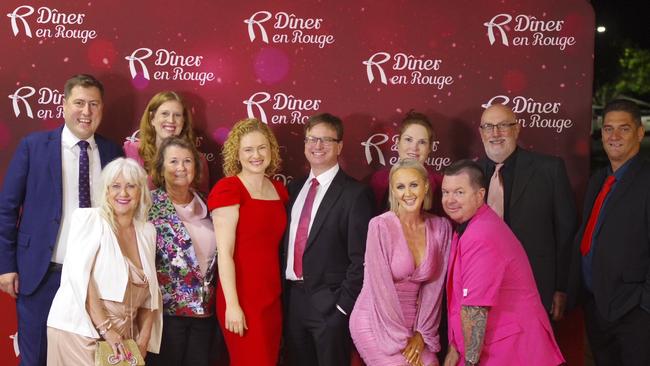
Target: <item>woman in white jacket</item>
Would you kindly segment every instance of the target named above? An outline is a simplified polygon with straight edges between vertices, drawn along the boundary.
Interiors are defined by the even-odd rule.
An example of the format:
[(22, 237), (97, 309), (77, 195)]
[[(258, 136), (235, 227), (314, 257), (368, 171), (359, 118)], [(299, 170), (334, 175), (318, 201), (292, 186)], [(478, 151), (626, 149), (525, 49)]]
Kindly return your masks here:
[(93, 365), (98, 340), (104, 339), (111, 345), (114, 355), (119, 359), (125, 359), (130, 352), (122, 342), (126, 339), (134, 339), (143, 357), (147, 351), (157, 353), (160, 345), (161, 325), (161, 302), (155, 267), (155, 243), (156, 233), (154, 227), (145, 221), (151, 204), (145, 172), (134, 160), (119, 158), (108, 164), (103, 170), (99, 190), (97, 208), (81, 208), (74, 211), (60, 287), (53, 301), (47, 322), (48, 353), (48, 365)]

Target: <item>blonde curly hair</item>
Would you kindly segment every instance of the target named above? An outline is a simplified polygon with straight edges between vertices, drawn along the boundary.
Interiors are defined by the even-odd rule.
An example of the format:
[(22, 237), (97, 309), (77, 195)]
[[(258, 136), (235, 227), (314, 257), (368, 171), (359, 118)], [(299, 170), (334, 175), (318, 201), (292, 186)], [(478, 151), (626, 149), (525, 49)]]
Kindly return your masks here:
[(222, 150), (223, 166), (223, 172), (225, 176), (233, 176), (241, 172), (242, 166), (239, 157), (239, 152), (241, 140), (243, 136), (254, 131), (258, 131), (266, 137), (270, 145), (271, 160), (269, 165), (264, 172), (268, 175), (274, 175), (280, 168), (281, 161), (278, 142), (270, 128), (265, 124), (256, 119), (249, 119), (241, 120), (235, 124), (229, 133)]

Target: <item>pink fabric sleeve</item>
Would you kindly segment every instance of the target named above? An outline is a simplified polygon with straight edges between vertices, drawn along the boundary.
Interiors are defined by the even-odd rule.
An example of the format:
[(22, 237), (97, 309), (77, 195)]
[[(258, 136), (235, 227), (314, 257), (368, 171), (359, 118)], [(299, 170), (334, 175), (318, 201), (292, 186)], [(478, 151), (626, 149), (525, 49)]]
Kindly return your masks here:
[(364, 279), (369, 285), (371, 297), (371, 326), (378, 343), (378, 347), (388, 354), (395, 354), (400, 352), (405, 348), (408, 338), (413, 334), (405, 325), (400, 305), (394, 284), (388, 259), (388, 246), (393, 242), (390, 231), (382, 222), (381, 217), (376, 217), (369, 222), (365, 259), (365, 275)]
[(504, 275), (506, 264), (503, 258), (498, 251), (498, 248), (490, 243), (488, 240), (475, 240), (462, 243), (461, 252), (462, 275), (461, 276), (463, 298), (462, 296), (461, 305), (472, 306), (492, 306), (497, 305), (499, 291)]
[(139, 149), (139, 140), (133, 141), (126, 140), (123, 145), (123, 149), (125, 154), (125, 157), (133, 159), (137, 161), (139, 165), (143, 167), (144, 165), (142, 158), (140, 157), (138, 149)]
[(445, 285), (445, 280), (448, 262), (452, 231), (450, 222), (443, 218), (435, 217), (428, 220), (427, 225), (429, 225), (431, 235), (428, 239), (428, 255), (431, 260), (429, 264), (432, 272), (432, 278), (423, 284), (420, 291), (420, 303), (416, 319), (413, 329), (421, 334), (429, 351), (435, 354), (440, 351), (439, 334), (438, 332), (441, 318), (442, 296)]

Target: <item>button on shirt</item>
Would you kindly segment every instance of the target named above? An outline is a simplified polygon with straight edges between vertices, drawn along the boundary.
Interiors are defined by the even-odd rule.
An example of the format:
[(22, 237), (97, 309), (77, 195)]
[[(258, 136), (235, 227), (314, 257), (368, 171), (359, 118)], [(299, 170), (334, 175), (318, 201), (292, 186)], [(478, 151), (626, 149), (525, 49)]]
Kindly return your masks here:
[[(70, 218), (73, 211), (79, 207), (79, 155), (80, 149), (77, 144), (80, 140), (69, 130), (67, 126), (64, 126), (61, 137), (62, 179), (62, 204), (61, 223), (56, 244), (52, 256), (52, 261), (58, 263), (62, 264), (65, 258), (67, 243), (70, 227)], [(89, 143), (88, 151), (89, 163), (89, 176), (91, 196), (91, 203), (94, 207), (97, 203), (95, 191), (97, 187), (94, 187), (100, 179), (101, 169), (101, 162), (98, 148), (93, 136), (85, 140)]]
[(289, 241), (287, 251), (287, 262), (285, 275), (288, 280), (302, 280), (302, 278), (298, 278), (294, 272), (293, 266), (294, 262), (294, 255), (295, 239), (300, 216), (313, 178), (316, 178), (319, 183), (318, 189), (314, 201), (311, 213), (311, 217), (309, 225), (310, 231), (315, 217), (318, 211), (319, 206), (331, 183), (340, 169), (338, 164), (316, 177), (312, 170), (299, 193), (293, 205), (291, 212), (291, 220), (289, 236)]

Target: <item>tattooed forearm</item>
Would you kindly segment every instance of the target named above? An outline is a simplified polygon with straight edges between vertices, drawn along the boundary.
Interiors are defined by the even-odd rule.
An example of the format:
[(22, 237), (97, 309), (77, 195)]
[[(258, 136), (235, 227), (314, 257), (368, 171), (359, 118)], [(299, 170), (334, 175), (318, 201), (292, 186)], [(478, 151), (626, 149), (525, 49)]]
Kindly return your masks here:
[(461, 317), (465, 347), (465, 355), (466, 365), (477, 365), (478, 363), (483, 344), (487, 321), (488, 311), (488, 307), (472, 306), (462, 306), (461, 313)]

